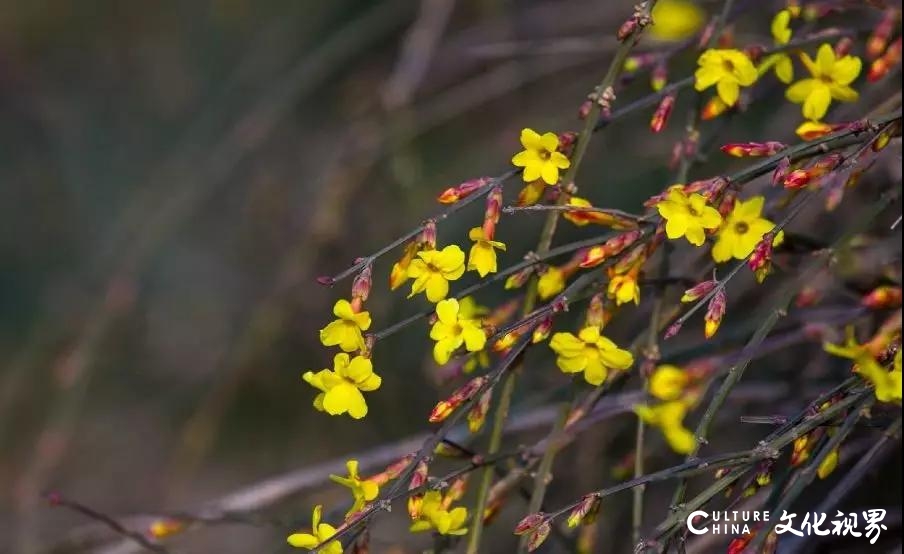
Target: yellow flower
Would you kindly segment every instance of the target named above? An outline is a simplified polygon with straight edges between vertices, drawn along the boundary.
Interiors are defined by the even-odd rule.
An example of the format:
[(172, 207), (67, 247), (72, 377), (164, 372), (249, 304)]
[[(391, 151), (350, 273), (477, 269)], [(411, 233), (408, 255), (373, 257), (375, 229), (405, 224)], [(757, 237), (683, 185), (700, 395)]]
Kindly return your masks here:
[(337, 532), (336, 528), (326, 523), (321, 523), (322, 505), (318, 505), (313, 509), (312, 524), (312, 531), (309, 533), (294, 533), (287, 538), (287, 541), (292, 547), (303, 548), (310, 550), (316, 550), (321, 554), (342, 554), (343, 548), (340, 541), (329, 541)]
[(740, 92), (740, 87), (746, 87), (754, 84), (758, 76), (757, 71), (751, 60), (744, 52), (734, 49), (710, 49), (702, 53), (698, 61), (698, 68), (695, 73), (695, 87), (696, 91), (702, 91), (715, 85), (720, 99), (728, 106), (732, 106), (737, 102)]
[(362, 356), (356, 356), (350, 359), (349, 355), (345, 353), (339, 353), (334, 358), (334, 370), (323, 369), (316, 373), (309, 371), (304, 374), (302, 379), (322, 392), (314, 399), (314, 406), (317, 410), (326, 412), (332, 415), (340, 415), (346, 413), (356, 419), (363, 418), (367, 413), (368, 409), (362, 393), (377, 390), (381, 384), (381, 378), (373, 372), (373, 368), (371, 360)]
[(440, 250), (425, 250), (418, 252), (417, 257), (412, 260), (408, 268), (408, 277), (414, 280), (409, 298), (421, 292), (426, 292), (426, 296), (429, 301), (435, 303), (443, 299), (448, 295), (449, 287), (449, 282), (459, 279), (465, 271), (465, 261), (464, 252), (456, 245), (450, 245)]
[(856, 366), (855, 371), (874, 386), (876, 398), (881, 402), (888, 403), (902, 403), (902, 383), (901, 352), (899, 349), (894, 361), (894, 368), (890, 371), (881, 365), (869, 354), (865, 354), (856, 360)]
[(371, 326), (371, 318), (369, 312), (365, 311), (357, 313), (353, 311), (349, 301), (341, 299), (334, 304), (333, 313), (338, 318), (319, 331), (320, 340), (323, 345), (328, 346), (338, 345), (345, 352), (352, 352), (364, 348), (364, 340), (362, 331), (366, 331)]
[(565, 273), (561, 268), (553, 266), (549, 266), (540, 276), (538, 280), (538, 294), (542, 300), (546, 300), (561, 292), (565, 286)]
[(599, 329), (595, 327), (584, 327), (576, 337), (573, 333), (563, 332), (555, 333), (550, 342), (550, 347), (557, 355), (557, 366), (565, 373), (578, 373), (583, 372), (585, 380), (591, 385), (599, 386), (606, 380), (609, 369), (624, 370), (629, 368), (634, 362), (633, 356), (629, 351), (618, 348), (616, 344), (606, 337), (601, 335)]
[(877, 400), (887, 403), (902, 403), (902, 368), (901, 349), (896, 354), (891, 371), (879, 364), (871, 354), (867, 345), (859, 343), (855, 338), (853, 327), (847, 327), (846, 332), (846, 337), (844, 345), (824, 343), (823, 347), (826, 352), (833, 355), (853, 360), (855, 364), (854, 371), (867, 381), (874, 386)]
[(468, 270), (476, 270), (482, 278), (489, 274), (497, 272), (497, 259), (495, 249), (506, 251), (506, 245), (502, 242), (484, 239), (483, 227), (473, 227), (469, 233), (469, 239), (474, 241), (469, 253), (469, 257), (467, 267)]
[(786, 96), (791, 102), (802, 104), (802, 114), (807, 120), (818, 121), (824, 117), (833, 99), (843, 102), (855, 102), (859, 96), (857, 92), (849, 86), (860, 74), (862, 65), (860, 58), (848, 55), (838, 59), (833, 49), (829, 44), (822, 44), (819, 49), (815, 61), (805, 53), (801, 53), (801, 59), (812, 76), (794, 83), (786, 92)]
[[(731, 212), (726, 218), (724, 224), (718, 233), (717, 239), (712, 251), (712, 256), (716, 262), (724, 262), (732, 258), (743, 260), (749, 256), (765, 234), (771, 231), (776, 226), (773, 222), (761, 216), (765, 200), (763, 196), (755, 196), (746, 201), (737, 200)], [(780, 244), (783, 239), (783, 232), (780, 231), (773, 241), (774, 246)]]
[(690, 37), (701, 28), (705, 20), (705, 15), (702, 9), (696, 4), (687, 0), (659, 0), (653, 9), (651, 15), (653, 23), (648, 32), (650, 36), (661, 41), (680, 41)]
[[(765, 58), (758, 69), (759, 76), (765, 74), (768, 70), (773, 68), (778, 79), (782, 82), (786, 84), (790, 83), (793, 79), (793, 63), (790, 56), (785, 52), (780, 52), (768, 56)], [(790, 27), (790, 22), (793, 16), (791, 10), (785, 9), (778, 12), (772, 21), (771, 30), (775, 44), (781, 46), (785, 45), (790, 41), (792, 34)]]
[(640, 295), (640, 288), (635, 272), (613, 276), (609, 283), (607, 291), (608, 296), (615, 299), (617, 305), (621, 305), (625, 303), (632, 302), (639, 305)]
[(681, 395), (689, 381), (689, 377), (685, 371), (677, 366), (665, 364), (658, 366), (650, 377), (649, 384), (649, 391), (651, 395), (661, 400), (668, 401), (677, 400)]
[(346, 518), (364, 507), (366, 503), (375, 499), (379, 493), (379, 487), (376, 482), (369, 480), (362, 480), (359, 475), (358, 470), (358, 460), (352, 459), (346, 462), (346, 466), (348, 474), (347, 477), (343, 477), (335, 475), (330, 475), (331, 480), (350, 489), (354, 499), (354, 503), (347, 513)]
[(835, 356), (855, 360), (862, 358), (864, 356), (869, 356), (866, 345), (860, 344), (856, 339), (853, 327), (847, 326), (845, 336), (845, 344), (824, 343), (823, 346), (824, 351)]
[(705, 230), (718, 228), (722, 221), (722, 217), (716, 209), (707, 205), (706, 200), (701, 194), (693, 193), (688, 196), (679, 187), (672, 187), (665, 199), (659, 202), (656, 206), (659, 213), (666, 221), (666, 233), (668, 238), (673, 240), (685, 236), (690, 243), (695, 246), (701, 246), (705, 241)]
[(469, 530), (464, 526), (468, 516), (468, 510), (462, 506), (449, 510), (446, 502), (440, 492), (431, 490), (425, 493), (423, 497), (419, 515), (410, 528), (410, 532), (419, 532), (433, 530), (442, 535), (464, 535)]
[(522, 175), (523, 180), (529, 183), (541, 178), (547, 185), (555, 185), (559, 179), (559, 170), (570, 167), (570, 160), (563, 154), (557, 151), (559, 146), (559, 140), (556, 134), (549, 132), (541, 135), (529, 128), (524, 128), (521, 133), (520, 140), (524, 150), (515, 155), (512, 159), (513, 165), (524, 168)]
[(462, 317), (460, 304), (456, 299), (447, 299), (439, 302), (436, 306), (437, 319), (430, 331), (430, 338), (436, 341), (433, 351), (434, 357), (438, 364), (443, 365), (448, 362), (453, 352), (464, 344), (468, 352), (477, 352), (484, 348), (486, 340), (486, 335), (481, 326), (479, 320)]
[(670, 447), (679, 454), (690, 454), (696, 445), (696, 440), (693, 433), (684, 426), (683, 422), (688, 410), (688, 406), (684, 401), (674, 400), (661, 403), (653, 406), (639, 405), (634, 407), (634, 411), (645, 423), (659, 428)]

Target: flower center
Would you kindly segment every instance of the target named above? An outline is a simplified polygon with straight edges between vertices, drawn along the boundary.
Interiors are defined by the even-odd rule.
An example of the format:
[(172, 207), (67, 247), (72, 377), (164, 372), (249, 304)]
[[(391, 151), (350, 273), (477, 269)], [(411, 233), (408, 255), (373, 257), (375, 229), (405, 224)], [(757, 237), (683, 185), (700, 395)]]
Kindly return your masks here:
[(702, 215), (702, 212), (692, 205), (689, 205), (688, 208), (689, 212), (692, 216), (699, 217)]
[(823, 75), (819, 78), (822, 83), (829, 85), (833, 84), (833, 80), (831, 76), (829, 75)]
[(548, 160), (551, 156), (551, 152), (545, 149), (541, 149), (539, 153), (539, 157), (543, 160)]
[(748, 223), (741, 221), (742, 222), (738, 222), (734, 225), (734, 229), (737, 234), (744, 234), (748, 232), (749, 228), (749, 227)]
[(732, 61), (726, 59), (722, 61), (722, 66), (724, 70), (730, 73), (734, 71), (735, 67)]

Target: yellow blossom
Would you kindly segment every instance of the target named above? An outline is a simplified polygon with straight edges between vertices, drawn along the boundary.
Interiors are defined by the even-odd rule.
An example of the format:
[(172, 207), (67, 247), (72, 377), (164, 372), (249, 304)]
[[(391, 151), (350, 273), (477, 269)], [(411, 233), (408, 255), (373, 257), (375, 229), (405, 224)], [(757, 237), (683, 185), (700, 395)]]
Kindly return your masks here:
[(541, 135), (532, 129), (526, 128), (521, 131), (520, 141), (524, 149), (512, 158), (513, 165), (524, 168), (522, 175), (523, 180), (529, 183), (541, 178), (547, 185), (555, 185), (559, 179), (559, 170), (570, 167), (570, 160), (563, 154), (557, 151), (559, 146), (559, 139), (555, 133), (548, 132)]
[(366, 503), (375, 499), (379, 493), (379, 487), (376, 482), (369, 480), (362, 480), (359, 475), (358, 470), (358, 460), (352, 459), (346, 462), (346, 466), (348, 475), (345, 477), (334, 475), (330, 475), (331, 480), (350, 489), (354, 499), (354, 503), (347, 513), (346, 518), (364, 507)]
[(546, 300), (554, 296), (564, 290), (565, 284), (565, 273), (561, 268), (553, 266), (549, 266), (540, 276), (538, 280), (538, 295), (542, 300)]
[[(726, 218), (717, 236), (716, 242), (712, 250), (712, 256), (716, 262), (724, 262), (732, 258), (744, 260), (751, 254), (764, 235), (772, 230), (776, 226), (773, 222), (761, 216), (765, 200), (763, 196), (756, 196), (744, 201), (737, 200), (731, 212)], [(774, 245), (780, 244), (784, 236), (781, 230), (772, 241)]]
[(702, 53), (698, 61), (698, 68), (695, 73), (695, 87), (697, 91), (702, 91), (713, 86), (717, 87), (718, 97), (728, 106), (732, 106), (737, 102), (741, 87), (747, 87), (754, 84), (758, 76), (757, 71), (751, 60), (744, 52), (734, 49), (709, 49)]
[(363, 331), (367, 330), (371, 324), (371, 318), (369, 312), (365, 311), (355, 313), (349, 301), (341, 299), (334, 304), (333, 313), (338, 319), (331, 322), (319, 332), (321, 343), (326, 346), (333, 346), (338, 345), (345, 353), (363, 349), (364, 345)]
[[(793, 79), (793, 63), (791, 57), (785, 52), (779, 52), (770, 55), (765, 58), (758, 69), (759, 75), (763, 75), (768, 71), (773, 68), (778, 79), (782, 82), (786, 84), (790, 83)], [(790, 22), (793, 16), (791, 10), (785, 9), (778, 12), (772, 20), (771, 30), (775, 44), (781, 46), (785, 45), (790, 41), (792, 34), (790, 27)]]
[(563, 332), (555, 333), (550, 342), (550, 347), (557, 355), (557, 366), (565, 373), (578, 373), (583, 372), (585, 380), (591, 385), (599, 386), (606, 380), (609, 369), (623, 370), (628, 369), (634, 362), (633, 356), (629, 351), (621, 349), (612, 341), (601, 334), (598, 328), (590, 326), (582, 329), (576, 337), (573, 333)]
[(659, 428), (670, 447), (679, 454), (690, 454), (696, 445), (696, 440), (693, 433), (684, 426), (683, 422), (688, 410), (688, 406), (684, 401), (674, 400), (661, 403), (653, 406), (639, 405), (634, 407), (635, 413), (646, 423)]
[(608, 284), (607, 294), (610, 298), (614, 298), (618, 306), (629, 302), (633, 302), (639, 305), (640, 297), (640, 288), (635, 271), (625, 274), (613, 276)]
[(865, 354), (856, 360), (857, 364), (855, 370), (859, 375), (874, 386), (876, 398), (881, 402), (888, 403), (902, 403), (902, 380), (901, 353), (899, 349), (894, 361), (894, 366), (891, 371), (879, 364), (872, 356)]
[(435, 303), (448, 296), (449, 282), (459, 279), (465, 271), (465, 259), (464, 252), (456, 245), (450, 245), (440, 250), (423, 250), (418, 253), (416, 258), (412, 260), (408, 268), (408, 277), (414, 279), (409, 297), (424, 291), (428, 300)]
[(802, 113), (807, 120), (818, 121), (824, 117), (833, 99), (843, 102), (855, 102), (859, 96), (857, 92), (849, 86), (860, 74), (862, 65), (860, 58), (848, 55), (838, 58), (830, 44), (823, 44), (819, 48), (815, 62), (807, 53), (801, 53), (801, 60), (812, 76), (794, 83), (786, 92), (786, 96), (791, 102), (802, 104)]
[(688, 0), (658, 0), (651, 13), (653, 24), (648, 31), (650, 36), (661, 41), (679, 41), (689, 38), (701, 28), (705, 21), (705, 13), (697, 4)]
[(442, 535), (465, 535), (468, 529), (465, 525), (468, 515), (468, 510), (462, 506), (449, 510), (446, 502), (440, 492), (432, 490), (425, 493), (423, 497), (418, 517), (410, 527), (410, 532), (419, 532), (433, 530)]
[(859, 343), (855, 336), (853, 326), (848, 326), (845, 331), (845, 340), (844, 344), (835, 344), (827, 342), (823, 344), (824, 351), (832, 355), (853, 360), (860, 359), (865, 356), (869, 356), (866, 345)]
[(664, 364), (657, 367), (649, 379), (649, 391), (651, 395), (661, 400), (668, 401), (677, 400), (683, 392), (689, 381), (687, 373), (682, 369), (673, 365)]
[(431, 329), (430, 338), (436, 341), (433, 351), (434, 357), (437, 363), (442, 365), (448, 362), (453, 352), (464, 344), (468, 352), (477, 352), (484, 348), (486, 340), (486, 334), (482, 328), (479, 320), (462, 317), (460, 304), (456, 299), (447, 299), (439, 302), (436, 306), (437, 320)]
[(340, 415), (346, 413), (356, 419), (362, 418), (367, 414), (368, 408), (361, 391), (368, 392), (377, 390), (381, 384), (381, 378), (373, 372), (373, 368), (371, 360), (362, 356), (351, 358), (345, 353), (339, 353), (334, 358), (333, 370), (323, 369), (316, 373), (309, 371), (304, 373), (303, 378), (306, 382), (322, 392), (314, 399), (314, 406), (317, 410), (326, 412), (332, 415)]
[(854, 371), (874, 387), (877, 400), (887, 403), (902, 403), (902, 373), (901, 350), (896, 353), (891, 371), (879, 364), (870, 352), (868, 345), (859, 343), (855, 338), (853, 328), (847, 327), (845, 344), (838, 344), (824, 343), (823, 347), (826, 352), (833, 355), (853, 360), (855, 364)]
[(482, 227), (473, 227), (469, 233), (469, 240), (475, 241), (470, 250), (467, 268), (469, 270), (476, 270), (482, 278), (491, 273), (497, 272), (497, 259), (495, 249), (505, 251), (507, 246), (503, 243), (498, 241), (488, 240), (484, 238), (484, 232)]
[(312, 524), (312, 531), (309, 533), (294, 533), (287, 538), (287, 541), (292, 547), (303, 548), (310, 550), (316, 550), (321, 554), (342, 554), (343, 548), (340, 541), (329, 541), (337, 532), (336, 528), (326, 523), (321, 523), (322, 505), (318, 505), (313, 509)]
[(673, 240), (685, 236), (690, 243), (695, 246), (701, 246), (705, 241), (705, 230), (718, 228), (722, 221), (722, 218), (718, 211), (707, 204), (705, 197), (697, 193), (686, 195), (679, 187), (672, 187), (665, 199), (659, 202), (656, 206), (659, 213), (666, 221), (666, 234), (668, 238)]

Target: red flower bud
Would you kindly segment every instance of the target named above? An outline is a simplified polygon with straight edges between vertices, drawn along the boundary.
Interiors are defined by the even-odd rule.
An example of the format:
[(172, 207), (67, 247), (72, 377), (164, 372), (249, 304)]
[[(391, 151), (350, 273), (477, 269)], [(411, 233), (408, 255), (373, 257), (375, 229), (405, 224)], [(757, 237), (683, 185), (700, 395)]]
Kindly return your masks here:
[(704, 318), (705, 325), (704, 330), (705, 337), (708, 339), (715, 335), (720, 325), (726, 311), (727, 303), (727, 299), (724, 287), (722, 287), (716, 293), (709, 302), (708, 308)]
[(718, 281), (712, 279), (701, 282), (689, 289), (687, 289), (681, 299), (681, 302), (694, 302), (704, 297), (708, 294), (718, 285)]
[(868, 59), (873, 60), (882, 55), (885, 51), (899, 13), (897, 9), (889, 8), (884, 11), (882, 18), (874, 29), (867, 41), (866, 48), (866, 55)]
[(721, 151), (729, 155), (736, 157), (766, 157), (774, 155), (786, 148), (786, 145), (780, 142), (772, 141), (761, 143), (754, 142), (742, 143), (730, 143), (722, 146)]
[(897, 308), (901, 306), (902, 302), (902, 291), (901, 287), (893, 286), (879, 286), (861, 299), (861, 304), (871, 309), (880, 309)]
[(443, 421), (457, 408), (476, 394), (485, 384), (487, 380), (487, 376), (481, 376), (473, 379), (452, 393), (449, 398), (438, 403), (430, 414), (429, 421), (435, 423)]
[(675, 104), (676, 98), (674, 94), (664, 96), (654, 113), (651, 120), (650, 125), (652, 132), (657, 133), (661, 132), (664, 128), (670, 116)]
[(447, 204), (453, 204), (469, 196), (486, 185), (493, 180), (491, 177), (482, 177), (466, 181), (456, 186), (448, 188), (439, 195), (437, 199), (440, 203)]
[(888, 48), (882, 57), (876, 59), (871, 64), (867, 74), (867, 80), (870, 82), (875, 82), (887, 75), (890, 70), (901, 62), (902, 54), (902, 37), (898, 37)]
[(598, 266), (610, 257), (617, 255), (633, 244), (640, 238), (641, 234), (640, 230), (633, 230), (618, 235), (608, 240), (604, 244), (592, 247), (586, 250), (579, 264), (581, 268), (589, 268)]

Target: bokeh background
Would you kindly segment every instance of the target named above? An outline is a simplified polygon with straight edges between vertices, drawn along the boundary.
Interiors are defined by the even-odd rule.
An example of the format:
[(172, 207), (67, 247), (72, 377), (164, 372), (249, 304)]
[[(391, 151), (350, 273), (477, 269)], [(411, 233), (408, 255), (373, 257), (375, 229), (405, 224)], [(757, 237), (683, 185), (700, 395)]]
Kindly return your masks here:
[[(306, 524), (314, 502), (340, 503), (341, 493), (322, 481), (347, 454), (367, 453), (388, 459), (415, 448), (429, 410), (445, 389), (437, 385), (424, 331), (419, 326), (380, 344), (375, 360), (385, 385), (367, 398), (372, 414), (361, 423), (313, 411), (313, 393), (299, 375), (328, 365), (331, 354), (316, 337), (346, 284), (330, 289), (315, 284), (316, 276), (335, 273), (433, 214), (437, 192), (466, 179), (505, 171), (522, 127), (562, 130), (577, 128), (576, 109), (606, 68), (615, 45), (612, 33), (630, 11), (630, 0), (307, 0), (158, 2), (1, 0), (0, 13), (0, 552), (117, 552), (109, 533), (80, 515), (50, 507), (41, 494), (53, 490), (145, 529), (149, 514), (193, 510), (274, 477), (287, 476), (311, 485), (262, 503), (260, 521), (204, 526), (176, 540), (180, 552), (282, 552), (287, 525)], [(596, 203), (636, 211), (639, 203), (668, 183), (668, 154), (683, 125), (651, 137), (645, 112), (616, 125), (593, 141), (581, 183)], [(564, 463), (586, 479), (553, 495), (559, 501), (604, 482), (615, 460), (589, 441)], [(528, 377), (518, 396), (526, 430), (541, 430), (550, 387), (564, 383), (554, 371)], [(389, 259), (376, 267), (376, 288), (369, 306), (378, 329), (425, 306), (385, 290)], [(510, 246), (502, 265), (516, 262), (531, 246), (541, 217), (524, 215), (504, 220), (500, 233)], [(788, 138), (787, 115), (798, 113), (794, 106), (772, 107), (736, 126), (743, 135)], [(428, 543), (403, 537), (404, 523), (392, 519), (374, 536), (374, 552), (405, 552)], [(441, 242), (458, 240), (480, 219), (481, 206), (441, 227)], [(617, 505), (604, 525), (614, 544), (625, 546)], [(754, 9), (737, 33), (766, 29), (769, 15)], [(499, 532), (493, 551), (507, 552), (509, 526)], [(623, 453), (628, 447), (607, 430), (599, 435)], [(586, 236), (586, 232), (563, 227), (560, 241)], [(646, 81), (625, 89), (631, 98), (648, 92)], [(690, 58), (672, 68), (683, 76), (693, 67)], [(537, 370), (551, 369), (548, 358), (537, 357)]]

